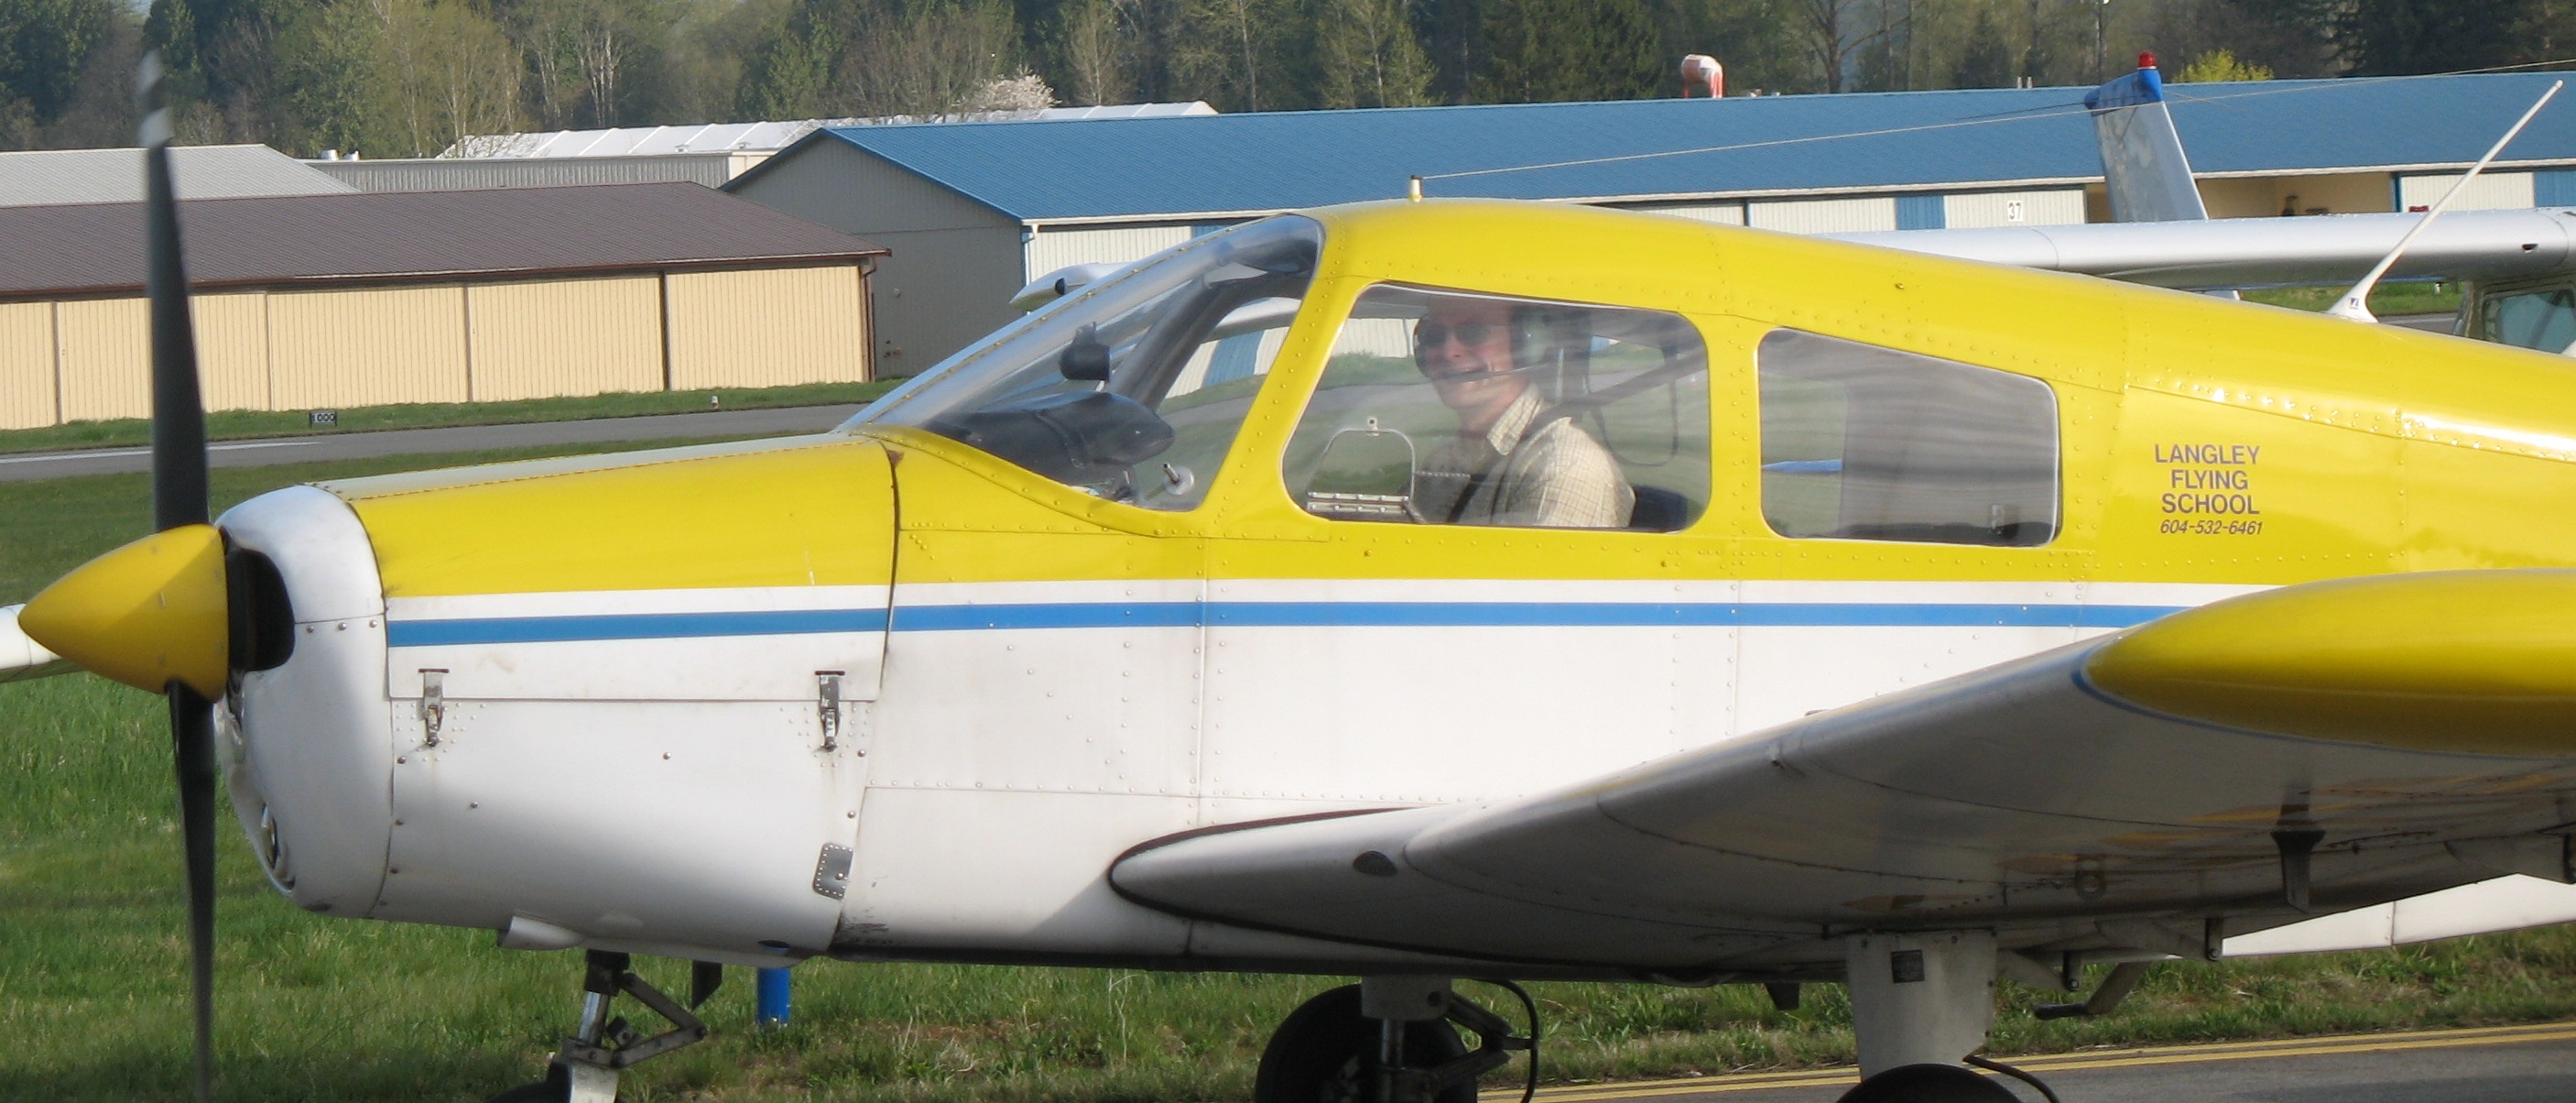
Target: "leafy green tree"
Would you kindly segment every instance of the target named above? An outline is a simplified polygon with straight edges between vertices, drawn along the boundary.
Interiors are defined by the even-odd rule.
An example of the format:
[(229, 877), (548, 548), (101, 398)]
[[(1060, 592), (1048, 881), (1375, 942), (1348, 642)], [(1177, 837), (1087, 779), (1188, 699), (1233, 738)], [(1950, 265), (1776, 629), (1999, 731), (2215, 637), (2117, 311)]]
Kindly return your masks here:
[(948, 117), (971, 111), (990, 86), (1021, 74), (1020, 35), (1011, 6), (998, 0), (929, 0), (907, 11), (877, 11), (859, 27), (835, 68), (835, 103), (850, 115)]
[(1178, 57), (1186, 0), (1109, 0), (1118, 12), (1120, 24), (1130, 29), (1130, 73), (1138, 100), (1144, 102), (1168, 101), (1178, 97), (1177, 79), (1184, 70)]
[(1917, 42), (1915, 5), (1913, 0), (1875, 0), (1868, 12), (1870, 28), (1864, 38), (1858, 61), (1858, 89), (1871, 91), (1909, 90), (1917, 87), (1914, 66)]
[(1320, 9), (1316, 30), (1318, 70), (1317, 104), (1326, 108), (1419, 106), (1429, 103), (1433, 69), (1416, 36), (1402, 0), (1325, 0)]
[[(527, 91), (535, 117), (546, 126), (612, 127), (625, 124), (639, 84), (632, 76), (657, 71), (674, 15), (661, 0), (500, 0), (494, 12), (527, 61)], [(642, 81), (640, 88), (651, 89), (651, 81)]]
[(380, 0), (386, 20), (375, 65), (381, 84), (382, 133), (393, 143), (392, 154), (428, 157), (471, 135), (513, 132), (525, 126), (520, 109), (521, 55), (496, 23), (461, 0)]
[(2240, 61), (2232, 51), (2222, 48), (2197, 56), (2181, 69), (2174, 79), (2178, 82), (2190, 83), (2232, 81), (2259, 81), (2273, 79), (2273, 73), (2269, 68)]
[(777, 26), (746, 62), (737, 101), (741, 113), (751, 119), (800, 119), (829, 116), (833, 85), (833, 67), (845, 44), (841, 29), (819, 14), (814, 4), (800, 4), (785, 22)]
[(17, 149), (32, 141), (34, 128), (54, 123), (71, 107), (85, 64), (100, 45), (111, 37), (120, 14), (112, 0), (8, 0), (0, 3), (0, 101), (14, 101), (25, 117), (25, 137), (10, 142)]
[(2015, 56), (2009, 41), (1989, 8), (1979, 8), (1953, 73), (1953, 86), (1964, 88), (1993, 88), (2010, 86), (2015, 76)]
[(1484, 7), (1482, 32), (1485, 60), (1473, 87), (1480, 102), (1547, 102), (1651, 98), (1663, 94), (1666, 83), (1661, 44), (1653, 21), (1641, 0), (1493, 0)]
[(295, 10), (277, 34), (269, 51), (275, 62), (275, 101), (255, 106), (269, 144), (310, 157), (328, 149), (358, 152), (377, 144), (380, 109), (374, 78), (375, 59), (386, 28), (375, 11), (361, 0), (339, 0)]
[(745, 86), (749, 61), (774, 28), (786, 20), (792, 5), (784, 0), (670, 0), (669, 7), (675, 14), (659, 50), (658, 65), (629, 84), (633, 91), (628, 110), (638, 117), (667, 123), (698, 123), (734, 120), (739, 91)]
[(1794, 19), (1795, 0), (1669, 0), (1664, 8), (1664, 57), (1676, 61), (1685, 54), (1700, 53), (1716, 57), (1724, 66), (1729, 94), (1744, 95), (1754, 91), (1799, 92), (1822, 90), (1824, 80), (1799, 40)]
[(1432, 94), (1437, 102), (1464, 104), (1471, 101), (1474, 79), (1481, 63), (1480, 36), (1486, 0), (1422, 0), (1413, 7), (1414, 31), (1434, 69)]
[(1293, 97), (1283, 78), (1292, 67), (1296, 31), (1303, 29), (1285, 0), (1183, 0), (1171, 50), (1175, 98), (1206, 99), (1226, 111), (1258, 111), (1289, 106), (1303, 97)]
[(1073, 103), (1091, 105), (1122, 103), (1133, 91), (1129, 71), (1133, 49), (1130, 34), (1110, 0), (1076, 0), (1056, 8), (1055, 27), (1048, 41), (1057, 60), (1058, 86), (1066, 89)]
[(2534, 0), (2357, 0), (2342, 22), (2353, 72), (2358, 75), (2392, 75), (2449, 72), (2491, 67), (2520, 61), (2521, 32), (2537, 12)]

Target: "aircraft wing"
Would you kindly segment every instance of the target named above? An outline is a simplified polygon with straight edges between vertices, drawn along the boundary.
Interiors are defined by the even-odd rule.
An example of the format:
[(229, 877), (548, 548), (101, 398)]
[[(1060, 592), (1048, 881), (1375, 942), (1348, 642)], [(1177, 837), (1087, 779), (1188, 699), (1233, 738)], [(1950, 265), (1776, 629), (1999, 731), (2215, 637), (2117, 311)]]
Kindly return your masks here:
[[(2416, 213), (2398, 213), (1874, 232), (1828, 235), (1840, 240), (1970, 260), (2092, 275), (2165, 287), (2195, 290), (2349, 282), (2359, 279), (2423, 217)], [(2435, 221), (2395, 265), (2388, 278), (2492, 279), (2546, 273), (2576, 264), (2576, 209), (2545, 208), (2450, 213)]]
[(2130, 950), (2216, 957), (2224, 937), (2521, 872), (2569, 882), (2567, 838), (2576, 809), (2576, 571), (2486, 571), (2385, 576), (2282, 588), (2190, 610), (2114, 635), (1840, 709), (1527, 799), (1486, 805), (1420, 807), (1213, 828), (1141, 845), (1113, 865), (1112, 884), (1130, 900), (1193, 918), (1317, 937), (1435, 952), (1717, 979), (1825, 973), (1840, 959), (1839, 936), (1857, 930), (1993, 929), (2007, 950)]
[(0, 606), (0, 683), (22, 680), (70, 672), (76, 668), (29, 638), (18, 626), (18, 614), (23, 605)]

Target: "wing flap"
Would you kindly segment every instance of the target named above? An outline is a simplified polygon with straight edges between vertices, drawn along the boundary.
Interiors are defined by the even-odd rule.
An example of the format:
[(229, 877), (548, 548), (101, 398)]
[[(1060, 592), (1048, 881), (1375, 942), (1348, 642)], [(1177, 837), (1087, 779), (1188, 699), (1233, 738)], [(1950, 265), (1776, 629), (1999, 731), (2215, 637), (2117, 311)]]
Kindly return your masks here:
[[(2322, 911), (2371, 905), (2495, 876), (2479, 858), (2576, 821), (2576, 662), (2576, 575), (2549, 570), (2400, 576), (2272, 590), (1644, 765), (1551, 794), (1485, 806), (1436, 807), (1218, 832), (1139, 849), (1111, 871), (1130, 898), (1205, 918), (1335, 938), (1505, 958), (1584, 962), (1637, 970), (1758, 968), (1832, 959), (1841, 930), (1993, 927), (2008, 947), (2123, 947), (2117, 924), (2229, 917), (2244, 931), (2290, 922), (2274, 831), (2312, 827), (2326, 834), (2313, 859), (2314, 899)], [(2356, 730), (2350, 718), (2390, 696), (2448, 702)], [(2533, 682), (2552, 667), (2571, 672), (2565, 694)], [(2524, 679), (2498, 681), (2497, 663)]]

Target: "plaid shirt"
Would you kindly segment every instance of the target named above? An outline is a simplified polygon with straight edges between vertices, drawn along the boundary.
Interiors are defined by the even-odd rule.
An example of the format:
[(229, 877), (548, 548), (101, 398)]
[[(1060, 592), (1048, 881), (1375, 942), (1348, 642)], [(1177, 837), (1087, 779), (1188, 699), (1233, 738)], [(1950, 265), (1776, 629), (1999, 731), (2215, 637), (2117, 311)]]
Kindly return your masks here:
[(1531, 432), (1531, 424), (1547, 405), (1533, 388), (1523, 393), (1480, 440), (1458, 437), (1432, 451), (1426, 459), (1422, 508), (1427, 521), (1496, 526), (1617, 529), (1628, 525), (1635, 496), (1611, 454), (1571, 418), (1555, 418)]

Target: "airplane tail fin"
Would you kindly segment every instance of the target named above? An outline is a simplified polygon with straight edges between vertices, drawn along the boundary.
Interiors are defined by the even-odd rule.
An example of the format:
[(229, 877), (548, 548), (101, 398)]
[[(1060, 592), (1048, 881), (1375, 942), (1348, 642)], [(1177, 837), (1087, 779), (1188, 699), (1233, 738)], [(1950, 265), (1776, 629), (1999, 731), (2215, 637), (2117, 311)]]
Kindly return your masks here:
[(2113, 222), (2205, 220), (2208, 216), (2194, 182), (2190, 166), (2165, 101), (2161, 77), (2151, 54), (2141, 55), (2139, 69), (2100, 86), (2085, 96), (2085, 104), (2094, 114)]

